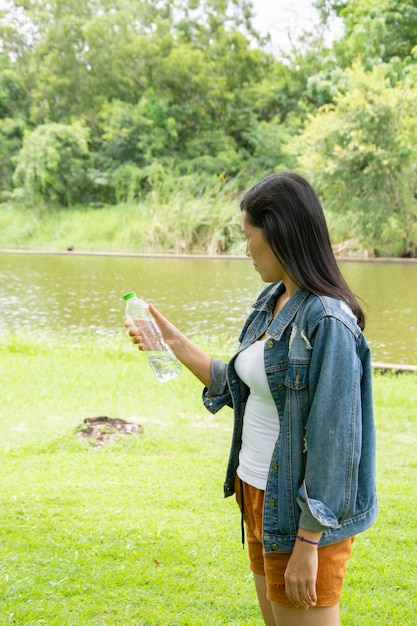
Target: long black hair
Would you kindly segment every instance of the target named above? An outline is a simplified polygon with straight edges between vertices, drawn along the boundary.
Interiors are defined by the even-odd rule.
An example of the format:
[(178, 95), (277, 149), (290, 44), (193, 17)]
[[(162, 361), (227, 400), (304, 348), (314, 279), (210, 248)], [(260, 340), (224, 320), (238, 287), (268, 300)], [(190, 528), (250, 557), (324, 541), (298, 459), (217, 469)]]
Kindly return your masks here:
[(358, 325), (363, 329), (365, 325), (365, 315), (356, 298), (342, 276), (333, 253), (327, 225), (322, 207), (316, 193), (306, 179), (294, 173), (284, 172), (270, 175), (254, 186), (246, 193), (240, 204), (241, 210), (245, 212), (251, 224), (262, 229), (264, 237), (282, 266), (292, 280), (300, 287), (309, 292), (334, 297), (347, 303), (357, 317)]

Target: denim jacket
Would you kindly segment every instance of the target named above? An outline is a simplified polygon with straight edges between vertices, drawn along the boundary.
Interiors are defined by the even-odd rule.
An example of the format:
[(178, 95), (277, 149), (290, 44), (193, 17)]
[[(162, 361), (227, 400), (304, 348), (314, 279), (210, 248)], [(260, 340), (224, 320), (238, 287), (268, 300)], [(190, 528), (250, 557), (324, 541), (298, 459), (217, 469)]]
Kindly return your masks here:
[(313, 531), (322, 531), (320, 546), (340, 541), (366, 529), (374, 522), (377, 512), (375, 477), (375, 430), (373, 413), (371, 359), (367, 342), (350, 307), (337, 299), (316, 295), (299, 289), (273, 320), (273, 312), (277, 298), (285, 289), (283, 282), (269, 284), (261, 294), (241, 333), (239, 350), (227, 364), (217, 359), (211, 360), (211, 383), (203, 392), (203, 403), (212, 414), (227, 405), (234, 408), (234, 425), (231, 449), (224, 489), (225, 497), (233, 494), (241, 444), (243, 416), (249, 389), (237, 376), (233, 363), (238, 353), (267, 333), (265, 344), (264, 360), (268, 383), (279, 414), (280, 430), (271, 461), (265, 493), (263, 523), (263, 545), (267, 552), (292, 552), (298, 527)]

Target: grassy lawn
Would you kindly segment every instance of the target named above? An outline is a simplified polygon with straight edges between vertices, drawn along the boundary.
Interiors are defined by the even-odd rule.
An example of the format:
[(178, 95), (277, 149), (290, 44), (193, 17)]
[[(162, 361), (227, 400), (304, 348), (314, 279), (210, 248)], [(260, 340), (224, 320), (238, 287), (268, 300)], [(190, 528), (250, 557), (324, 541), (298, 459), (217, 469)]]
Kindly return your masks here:
[[(246, 556), (240, 542), (240, 518), (232, 498), (223, 500), (222, 487), (231, 434), (232, 410), (226, 409), (212, 417), (200, 403), (201, 387), (188, 372), (161, 386), (138, 353), (125, 338), (60, 344), (21, 336), (3, 338), (0, 344), (1, 403), (0, 408), (0, 495), (1, 499), (0, 584), (0, 624), (67, 626), (136, 625), (217, 625), (262, 626)], [(417, 522), (413, 497), (417, 476), (417, 376), (406, 374), (396, 376), (377, 374), (374, 384), (378, 434), (378, 478), (380, 514), (374, 527), (357, 538), (348, 570), (342, 601), (342, 623), (346, 626), (414, 625), (417, 605), (417, 577), (415, 565)], [(99, 449), (76, 434), (84, 418), (101, 415), (130, 420), (143, 425), (143, 434), (123, 437)]]

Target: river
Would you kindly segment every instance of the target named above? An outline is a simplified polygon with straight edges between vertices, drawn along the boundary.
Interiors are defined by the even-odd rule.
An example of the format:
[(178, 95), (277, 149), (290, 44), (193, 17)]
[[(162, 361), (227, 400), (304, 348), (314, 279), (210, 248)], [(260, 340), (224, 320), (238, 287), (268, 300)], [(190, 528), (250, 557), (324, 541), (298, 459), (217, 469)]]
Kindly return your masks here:
[[(249, 261), (243, 258), (202, 258), (148, 257), (121, 255), (34, 254), (0, 252), (0, 334), (14, 330), (76, 336), (115, 335), (123, 331), (124, 303), (122, 297), (127, 291), (135, 290), (140, 297), (155, 304), (167, 317), (187, 334), (204, 340), (234, 345), (241, 326), (263, 284)], [(363, 300), (367, 318), (366, 335), (370, 344), (374, 361), (417, 365), (417, 264), (412, 262), (340, 261), (341, 270), (354, 292)]]

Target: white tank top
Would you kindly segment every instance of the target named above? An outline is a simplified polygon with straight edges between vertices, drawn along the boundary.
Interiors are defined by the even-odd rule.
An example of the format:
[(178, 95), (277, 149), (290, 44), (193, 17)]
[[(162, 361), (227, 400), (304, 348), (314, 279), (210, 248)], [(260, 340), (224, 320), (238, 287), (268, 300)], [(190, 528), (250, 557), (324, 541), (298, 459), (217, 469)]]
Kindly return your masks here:
[(279, 421), (278, 412), (269, 387), (264, 362), (264, 353), (265, 341), (259, 340), (244, 350), (235, 359), (235, 369), (240, 379), (248, 386), (250, 390), (245, 409), (243, 420), (242, 445), (239, 456), (239, 465), (237, 471), (239, 478), (246, 483), (259, 489), (265, 490), (273, 451), (279, 434)]

